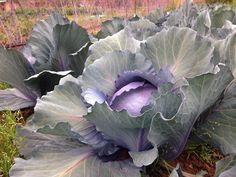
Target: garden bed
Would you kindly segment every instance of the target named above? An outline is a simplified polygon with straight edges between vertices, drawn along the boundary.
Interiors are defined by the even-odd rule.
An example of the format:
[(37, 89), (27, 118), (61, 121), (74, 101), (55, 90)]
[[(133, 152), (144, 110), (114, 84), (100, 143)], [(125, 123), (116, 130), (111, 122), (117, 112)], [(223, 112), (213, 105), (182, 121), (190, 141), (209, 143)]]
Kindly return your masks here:
[[(0, 80), (9, 84), (0, 84), (0, 108), (0, 132), (0, 139), (3, 143), (1, 153), (0, 170), (3, 175), (7, 176), (10, 169), (11, 176), (17, 177), (68, 176), (92, 176), (121, 177), (125, 176), (134, 177), (148, 176), (153, 177), (181, 176), (190, 177), (216, 177), (235, 173), (236, 167), (236, 145), (234, 141), (236, 134), (235, 130), (236, 124), (236, 64), (235, 60), (236, 28), (236, 11), (226, 6), (198, 6), (186, 1), (181, 7), (171, 12), (164, 11), (157, 9), (143, 18), (136, 16), (132, 18), (115, 18), (105, 22), (100, 25), (98, 18), (100, 14), (94, 14), (93, 19), (83, 18), (84, 24), (80, 26), (75, 22), (71, 21), (58, 12), (54, 12), (45, 19), (35, 25), (26, 46), (21, 37), (22, 44), (8, 44), (8, 48), (22, 48), (23, 50), (6, 49), (0, 46)], [(83, 26), (89, 29), (87, 22), (95, 24), (95, 31), (86, 30)], [(70, 16), (74, 19), (78, 22), (77, 16)], [(30, 116), (29, 125), (25, 124)], [(12, 167), (14, 157), (18, 157), (14, 162)], [(18, 138), (15, 139), (16, 129)], [(92, 33), (98, 30), (97, 34)]]

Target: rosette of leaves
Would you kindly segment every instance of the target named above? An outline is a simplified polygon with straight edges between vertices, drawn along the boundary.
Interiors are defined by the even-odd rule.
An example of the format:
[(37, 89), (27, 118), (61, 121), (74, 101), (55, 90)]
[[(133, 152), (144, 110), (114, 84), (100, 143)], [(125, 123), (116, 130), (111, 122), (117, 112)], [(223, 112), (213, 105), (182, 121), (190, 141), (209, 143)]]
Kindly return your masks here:
[[(234, 154), (236, 147), (235, 142), (229, 142), (235, 138), (235, 75), (235, 44), (234, 35), (230, 36), (224, 46), (225, 50), (220, 61), (215, 51), (218, 50), (207, 36), (199, 36), (196, 31), (186, 27), (172, 27), (158, 31), (152, 30), (154, 23), (141, 18), (134, 26), (130, 25), (116, 33), (96, 42), (90, 46), (87, 64), (81, 76), (76, 78), (69, 75), (61, 79), (60, 84), (51, 92), (39, 99), (35, 108), (35, 114), (26, 127), (19, 127), (18, 134), (23, 140), (21, 147), (21, 153), (25, 158), (16, 158), (15, 163), (10, 172), (11, 177), (75, 176), (108, 177), (141, 177), (140, 171), (145, 172), (145, 167), (151, 164), (159, 157), (166, 159), (174, 159), (182, 152), (195, 123), (205, 112), (211, 109), (202, 126), (197, 130), (204, 129), (200, 132), (204, 135), (210, 131), (211, 121), (224, 121), (224, 126), (214, 127), (212, 144), (221, 148), (225, 155), (229, 153)], [(178, 176), (179, 172), (176, 168), (172, 175)], [(139, 23), (146, 24), (136, 29)], [(139, 33), (139, 29), (143, 29), (145, 33)], [(217, 166), (225, 165), (224, 161)], [(223, 171), (218, 170), (218, 175)], [(228, 134), (225, 140), (224, 134)], [(229, 110), (229, 115), (225, 113)]]
[(90, 40), (86, 30), (79, 26), (75, 22), (71, 22), (60, 14), (55, 12), (48, 17), (48, 18), (37, 23), (34, 27), (28, 42), (24, 48), (20, 51), (0, 47), (0, 81), (11, 85), (13, 88), (0, 91), (0, 110), (15, 110), (28, 107), (33, 107), (36, 103), (36, 99), (40, 97), (53, 89), (60, 79), (70, 73), (76, 76), (80, 75), (83, 70), (85, 60), (87, 57), (88, 48), (90, 44)]

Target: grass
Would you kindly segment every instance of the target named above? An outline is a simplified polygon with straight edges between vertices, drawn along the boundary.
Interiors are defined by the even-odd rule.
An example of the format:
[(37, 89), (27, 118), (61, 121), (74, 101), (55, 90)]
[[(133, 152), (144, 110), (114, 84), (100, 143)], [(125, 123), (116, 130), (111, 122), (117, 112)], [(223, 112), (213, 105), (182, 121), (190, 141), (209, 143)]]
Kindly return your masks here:
[(13, 113), (9, 111), (5, 111), (7, 112), (3, 112), (1, 116), (0, 114), (0, 176), (5, 177), (9, 176), (9, 174), (8, 174), (10, 169), (13, 164), (14, 157), (18, 155), (18, 149), (17, 147), (19, 143), (15, 140), (14, 139), (16, 130), (16, 126), (19, 121), (21, 118), (19, 117), (21, 117), (19, 112)]
[[(17, 154), (18, 156), (18, 150), (17, 145), (18, 143), (14, 140), (15, 134), (15, 129), (19, 119), (20, 115), (20, 113), (19, 112), (13, 113), (9, 111), (4, 111), (6, 112), (0, 112), (0, 176), (3, 177), (7, 177), (10, 169), (13, 163), (13, 159)], [(2, 90), (10, 87), (8, 84), (2, 83), (0, 81), (0, 90)]]
[(197, 143), (193, 141), (189, 140), (189, 141), (185, 149), (188, 155), (189, 156), (193, 154), (194, 154), (202, 161), (211, 164), (213, 164), (220, 159), (224, 158), (223, 157), (222, 154), (221, 154), (209, 145), (210, 144), (204, 143)]

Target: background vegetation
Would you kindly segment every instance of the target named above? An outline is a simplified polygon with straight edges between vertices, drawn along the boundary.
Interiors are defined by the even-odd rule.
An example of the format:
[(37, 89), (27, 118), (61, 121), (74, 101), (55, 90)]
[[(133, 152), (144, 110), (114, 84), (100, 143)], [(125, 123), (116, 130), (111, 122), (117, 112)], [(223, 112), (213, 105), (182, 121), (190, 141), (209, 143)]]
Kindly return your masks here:
[(72, 20), (76, 21), (82, 26), (86, 28), (90, 32), (94, 32), (98, 31), (101, 23), (106, 20), (110, 19), (114, 16), (126, 17), (130, 17), (135, 14), (140, 15), (144, 15), (148, 13), (152, 10), (158, 7), (161, 8), (168, 8), (173, 5), (173, 3), (169, 3), (173, 0), (6, 0), (6, 2), (2, 3), (2, 9), (0, 12), (0, 44), (6, 45), (8, 47), (16, 47), (24, 44), (31, 31), (33, 25), (37, 21), (41, 19), (46, 18), (48, 14), (55, 10), (59, 11)]

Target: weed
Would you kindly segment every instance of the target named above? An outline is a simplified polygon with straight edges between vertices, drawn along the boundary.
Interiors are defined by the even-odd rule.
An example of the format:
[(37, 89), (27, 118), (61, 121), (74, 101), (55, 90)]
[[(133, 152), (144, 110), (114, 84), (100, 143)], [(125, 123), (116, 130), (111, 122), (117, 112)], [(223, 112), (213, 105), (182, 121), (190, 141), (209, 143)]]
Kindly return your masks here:
[(7, 84), (0, 82), (0, 90), (5, 90), (3, 89), (11, 88), (11, 86)]
[(185, 149), (189, 157), (193, 154), (197, 156), (200, 160), (209, 164), (213, 164), (220, 159), (224, 158), (223, 157), (222, 154), (212, 147), (206, 143), (197, 143), (193, 141), (190, 140), (187, 145)]
[(0, 115), (0, 176), (8, 176), (9, 171), (13, 163), (13, 161), (14, 157), (18, 155), (18, 148), (19, 142), (15, 140), (14, 141), (15, 133), (17, 131), (15, 131), (17, 123), (20, 122), (21, 118), (21, 116), (20, 112), (13, 113), (9, 111), (5, 111), (7, 112), (0, 113), (3, 115)]

